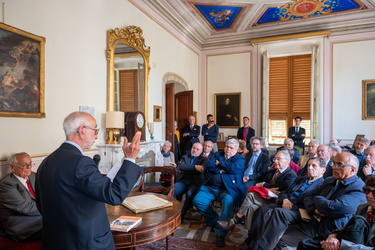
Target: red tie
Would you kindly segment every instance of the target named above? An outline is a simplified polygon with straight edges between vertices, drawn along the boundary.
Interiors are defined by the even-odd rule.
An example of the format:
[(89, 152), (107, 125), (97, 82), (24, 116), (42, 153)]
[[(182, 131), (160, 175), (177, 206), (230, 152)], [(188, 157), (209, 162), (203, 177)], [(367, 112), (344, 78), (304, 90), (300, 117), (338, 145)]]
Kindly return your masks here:
[(246, 141), (247, 139), (247, 128), (244, 127), (243, 136), (243, 140)]
[(29, 192), (34, 196), (35, 199), (36, 197), (36, 195), (33, 189), (29, 180), (26, 181)]

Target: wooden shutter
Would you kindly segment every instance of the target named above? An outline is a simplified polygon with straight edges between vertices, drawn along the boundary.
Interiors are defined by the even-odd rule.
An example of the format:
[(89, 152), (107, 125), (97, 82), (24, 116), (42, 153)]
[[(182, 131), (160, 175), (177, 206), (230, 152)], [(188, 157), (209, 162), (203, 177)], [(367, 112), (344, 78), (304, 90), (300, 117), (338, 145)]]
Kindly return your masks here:
[(120, 111), (138, 111), (137, 98), (138, 97), (137, 70), (120, 70), (119, 72), (119, 76), (120, 94), (121, 92), (120, 99)]

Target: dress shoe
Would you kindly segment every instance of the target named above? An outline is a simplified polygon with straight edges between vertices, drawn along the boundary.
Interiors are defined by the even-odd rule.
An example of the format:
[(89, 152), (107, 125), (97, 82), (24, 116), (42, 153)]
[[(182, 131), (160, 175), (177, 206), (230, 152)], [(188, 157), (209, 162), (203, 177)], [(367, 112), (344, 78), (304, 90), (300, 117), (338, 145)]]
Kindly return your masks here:
[(225, 247), (226, 245), (225, 241), (225, 237), (221, 236), (218, 236), (217, 234), (216, 242), (216, 246), (219, 247)]
[(226, 221), (217, 221), (217, 224), (222, 228), (225, 230), (230, 231), (234, 230), (236, 224), (233, 219), (230, 219)]

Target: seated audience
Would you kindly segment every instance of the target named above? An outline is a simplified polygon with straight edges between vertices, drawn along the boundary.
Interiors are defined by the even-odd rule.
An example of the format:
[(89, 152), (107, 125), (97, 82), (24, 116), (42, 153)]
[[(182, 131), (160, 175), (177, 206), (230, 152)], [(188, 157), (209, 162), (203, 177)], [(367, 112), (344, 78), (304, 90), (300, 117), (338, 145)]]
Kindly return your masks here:
[(186, 193), (186, 197), (181, 213), (181, 221), (183, 221), (186, 213), (192, 206), (192, 202), (195, 195), (198, 190), (202, 184), (204, 177), (205, 166), (208, 159), (201, 155), (202, 151), (202, 143), (194, 143), (189, 155), (183, 155), (180, 163), (177, 168), (176, 182), (174, 186), (174, 195), (178, 200), (182, 201), (182, 195)]
[(318, 145), (317, 153), (318, 157), (322, 158), (326, 163), (326, 170), (323, 176), (325, 178), (332, 176), (333, 171), (332, 168), (332, 148), (327, 145), (320, 145), (319, 147)]
[(161, 149), (161, 153), (163, 156), (163, 166), (176, 166), (175, 160), (174, 153), (170, 151), (172, 146), (172, 143), (168, 141), (165, 141)]
[[(284, 148), (289, 148), (293, 149), (295, 153), (294, 154), (293, 158), (292, 159), (293, 162), (298, 163), (299, 157), (300, 159), (300, 154), (294, 147), (294, 143), (292, 139), (290, 138), (286, 138), (284, 141), (284, 145), (278, 148), (277, 147), (277, 151), (279, 151), (283, 149)], [(271, 161), (272, 161), (276, 154), (272, 156), (271, 157)]]
[[(263, 181), (256, 184), (257, 187), (263, 187), (267, 188), (269, 192), (271, 192), (276, 195), (290, 187), (296, 178), (297, 176), (289, 167), (291, 158), (288, 152), (289, 151), (281, 150), (276, 155), (274, 159), (274, 167), (267, 172), (265, 177)], [(237, 213), (232, 219), (218, 221), (219, 226), (226, 230), (233, 230), (236, 223), (239, 223), (242, 217), (246, 216), (245, 225), (243, 226), (247, 229), (250, 229), (253, 217), (254, 212), (258, 207), (266, 204), (275, 203), (276, 199), (267, 199), (262, 197), (259, 193), (255, 192), (249, 192)]]
[(375, 146), (370, 146), (365, 150), (366, 160), (366, 164), (363, 168), (359, 170), (358, 175), (359, 176), (364, 180), (371, 176), (375, 176)]
[(309, 158), (306, 168), (308, 169), (308, 176), (298, 177), (288, 189), (280, 193), (275, 204), (273, 203), (259, 207), (255, 213), (252, 225), (248, 233), (248, 237), (239, 249), (255, 248), (258, 244), (258, 240), (260, 240), (262, 236), (265, 224), (271, 211), (277, 208), (285, 217), (292, 216), (299, 216), (299, 208), (304, 208), (304, 197), (324, 182), (323, 175), (325, 168), (325, 163), (323, 159), (317, 157)]
[(322, 185), (306, 195), (304, 199), (304, 204), (306, 211), (311, 217), (311, 222), (305, 222), (299, 213), (295, 214), (285, 213), (280, 209), (274, 209), (266, 223), (262, 237), (259, 241), (257, 249), (281, 249), (284, 247), (296, 247), (301, 240), (308, 238), (313, 238), (316, 240), (324, 240), (323, 236), (328, 234), (333, 231), (344, 226), (354, 214), (358, 205), (366, 201), (365, 196), (362, 190), (364, 183), (357, 175), (359, 163), (357, 158), (349, 153), (341, 153), (334, 158), (333, 171), (333, 176), (326, 178)]
[(214, 156), (213, 147), (213, 143), (210, 141), (205, 141), (203, 146), (203, 150), (202, 155), (203, 156), (209, 159), (213, 157)]
[(240, 139), (238, 140), (239, 144), (238, 153), (245, 157), (246, 155), (249, 151), (246, 146), (246, 142), (244, 140)]
[(307, 154), (301, 156), (298, 162), (298, 164), (302, 170), (305, 167), (309, 159), (313, 157), (317, 157), (317, 148), (319, 145), (317, 141), (315, 140), (311, 140), (308, 145), (308, 150)]
[(331, 141), (328, 145), (330, 148), (331, 146), (332, 152), (332, 157), (335, 157), (337, 154), (342, 153), (342, 148), (337, 144), (339, 143), (333, 143)]
[[(244, 169), (244, 157), (237, 153), (239, 145), (238, 141), (235, 139), (231, 139), (226, 142), (224, 152), (216, 152), (214, 157), (210, 159), (206, 166), (207, 172), (203, 184), (194, 199), (194, 204), (199, 211), (204, 217), (208, 225), (213, 228), (216, 235), (216, 247), (225, 247), (225, 237), (228, 232), (217, 225), (217, 221), (222, 220), (227, 220), (233, 216), (233, 211), (235, 206), (239, 206), (242, 202), (244, 197), (244, 186), (242, 181)], [(221, 214), (220, 217), (217, 213), (211, 206), (211, 201), (217, 201), (221, 203)]]
[(297, 249), (329, 249), (333, 250), (344, 249), (358, 249), (367, 250), (374, 249), (375, 245), (375, 232), (374, 219), (373, 217), (375, 213), (375, 177), (371, 177), (366, 180), (366, 185), (363, 190), (366, 196), (367, 203), (361, 204), (357, 209), (356, 213), (343, 228), (335, 230), (329, 234), (327, 238), (322, 241), (310, 239), (305, 239), (300, 242)]
[(357, 156), (358, 159), (360, 164), (358, 169), (362, 169), (366, 163), (365, 150), (369, 145), (370, 141), (368, 139), (364, 138), (359, 138), (355, 144), (353, 149), (348, 150), (348, 152), (353, 154), (353, 155)]
[(37, 208), (35, 196), (35, 173), (31, 171), (33, 164), (29, 155), (24, 152), (20, 152), (12, 155), (9, 159), (10, 168), (12, 173), (6, 176), (0, 183), (0, 220), (5, 236), (14, 240), (23, 242), (41, 239), (42, 222), (42, 218)]
[(270, 166), (270, 161), (269, 157), (261, 151), (264, 144), (264, 139), (260, 137), (252, 137), (250, 140), (251, 150), (245, 157), (245, 170), (243, 178), (243, 181), (245, 185), (245, 192), (247, 192), (248, 188), (263, 180), (267, 171)]
[[(290, 166), (289, 166), (291, 170), (293, 170), (296, 174), (302, 169), (299, 166), (299, 165), (292, 161), (290, 161)], [(295, 152), (293, 149), (289, 148), (283, 148), (282, 150), (288, 151), (290, 155), (290, 156), (292, 160)]]

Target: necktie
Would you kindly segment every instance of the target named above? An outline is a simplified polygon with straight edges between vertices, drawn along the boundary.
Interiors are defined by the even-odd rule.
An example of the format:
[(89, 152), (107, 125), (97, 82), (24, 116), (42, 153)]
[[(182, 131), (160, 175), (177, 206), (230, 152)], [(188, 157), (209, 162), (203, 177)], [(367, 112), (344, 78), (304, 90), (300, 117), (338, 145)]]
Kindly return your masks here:
[(243, 134), (243, 140), (246, 141), (247, 137), (247, 128), (244, 127)]
[(276, 171), (272, 178), (271, 183), (271, 184), (275, 184), (275, 182), (277, 178), (280, 173), (279, 169), (278, 171), (277, 169)]
[(190, 130), (194, 129), (193, 128), (193, 125), (190, 125)]
[(254, 153), (248, 165), (248, 167), (245, 172), (244, 175), (246, 177), (247, 177), (253, 174), (253, 169), (256, 162), (258, 156), (255, 154)]
[(34, 198), (36, 198), (36, 195), (33, 189), (29, 180), (26, 181), (29, 192), (33, 195)]
[(295, 130), (297, 134), (299, 131), (299, 127), (297, 126)]
[(191, 160), (191, 163), (189, 164), (193, 165), (195, 161), (195, 159), (198, 157), (194, 156)]

